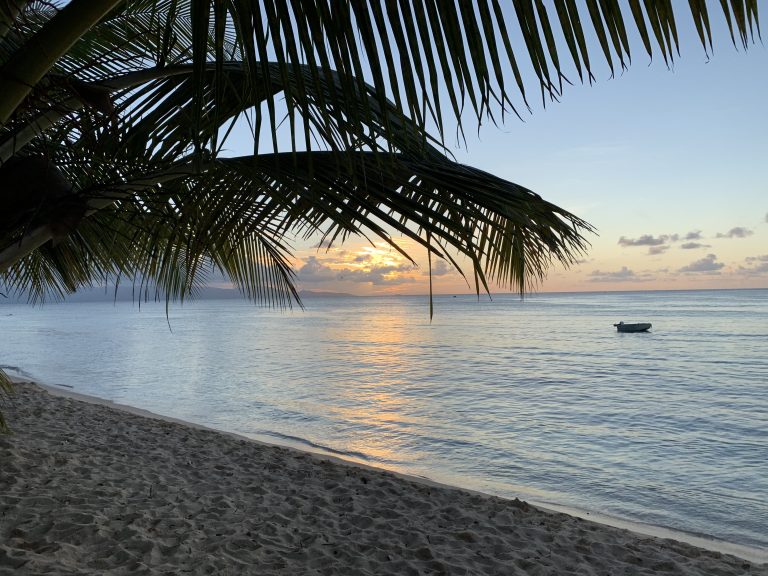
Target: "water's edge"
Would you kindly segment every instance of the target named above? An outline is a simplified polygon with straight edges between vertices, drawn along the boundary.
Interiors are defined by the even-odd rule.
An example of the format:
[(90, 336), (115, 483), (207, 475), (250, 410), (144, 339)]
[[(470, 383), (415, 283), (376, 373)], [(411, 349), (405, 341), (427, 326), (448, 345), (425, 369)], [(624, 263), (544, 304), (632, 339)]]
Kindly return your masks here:
[[(461, 490), (470, 493), (507, 499), (502, 495), (488, 493), (439, 481), (429, 477), (413, 475), (369, 464), (335, 450), (328, 450), (305, 439), (275, 441), (274, 438), (250, 434), (246, 435), (185, 420), (87, 394), (76, 392), (73, 386), (49, 385), (39, 381), (21, 368), (5, 366), (4, 369), (14, 383), (26, 382), (33, 383), (55, 396), (108, 407), (142, 417), (171, 422), (194, 428), (207, 430), (268, 446), (276, 446), (331, 461), (342, 465), (360, 467), (376, 471), (384, 471), (407, 480), (427, 485)], [(555, 513), (563, 513), (597, 523), (655, 538), (675, 540), (705, 549), (735, 556), (757, 564), (768, 564), (768, 550), (729, 542), (711, 537), (644, 523), (591, 511), (530, 499), (529, 503), (543, 510)]]
[[(0, 304), (0, 327), (7, 336), (0, 345), (0, 365), (20, 366), (19, 376), (264, 441), (316, 452), (498, 496), (606, 515), (768, 551), (768, 478), (764, 430), (768, 408), (768, 290), (631, 294), (539, 296), (525, 300), (499, 297), (491, 303), (461, 297), (437, 299), (438, 315), (429, 323), (421, 300), (412, 298), (318, 299), (302, 313), (285, 314), (237, 302), (208, 300), (173, 309), (170, 322), (162, 306), (142, 306), (141, 311), (112, 304), (70, 303), (40, 309)], [(618, 321), (653, 321), (653, 330), (646, 334), (620, 334), (613, 325)]]

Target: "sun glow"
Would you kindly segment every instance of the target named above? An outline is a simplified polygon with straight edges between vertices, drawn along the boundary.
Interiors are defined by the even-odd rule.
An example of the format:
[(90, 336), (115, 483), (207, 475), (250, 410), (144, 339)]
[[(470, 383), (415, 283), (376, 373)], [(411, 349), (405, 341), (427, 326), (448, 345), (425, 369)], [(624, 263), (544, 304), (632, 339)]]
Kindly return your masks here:
[[(298, 279), (303, 289), (344, 292), (356, 294), (422, 292), (422, 285), (426, 277), (426, 266), (420, 262), (414, 262), (384, 242), (368, 244), (348, 244), (342, 247), (317, 251), (317, 247), (299, 252)], [(418, 246), (402, 245), (403, 249), (410, 254), (417, 255), (421, 251)]]
[(353, 260), (353, 264), (363, 267), (398, 267), (408, 262), (403, 256), (395, 252), (391, 247), (383, 248), (376, 246), (364, 246), (359, 251)]

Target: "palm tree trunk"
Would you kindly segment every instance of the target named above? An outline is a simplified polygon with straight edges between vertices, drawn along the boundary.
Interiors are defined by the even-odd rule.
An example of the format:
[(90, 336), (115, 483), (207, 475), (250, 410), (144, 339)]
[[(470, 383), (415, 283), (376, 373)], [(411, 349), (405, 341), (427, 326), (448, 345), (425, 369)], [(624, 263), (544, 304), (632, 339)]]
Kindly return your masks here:
[(34, 36), (23, 46), (18, 49), (7, 61), (0, 72), (4, 88), (0, 94), (0, 125), (5, 124), (30, 92), (40, 80), (75, 43), (81, 36), (124, 0), (73, 0), (59, 12)]
[(0, 251), (0, 273), (7, 271), (11, 267), (25, 256), (29, 254), (53, 238), (53, 233), (50, 226), (46, 225), (37, 228), (28, 233), (18, 242)]
[[(123, 183), (112, 186), (105, 186), (100, 192), (104, 195), (93, 198), (87, 202), (87, 208), (84, 217), (88, 217), (120, 200), (130, 196), (134, 191), (203, 172), (209, 168), (209, 164), (198, 166), (198, 162), (184, 160), (175, 166), (161, 171), (144, 175), (127, 183)], [(0, 250), (0, 275), (6, 272), (15, 264), (23, 258), (49, 241), (57, 238), (54, 230), (56, 222), (48, 222), (31, 229), (24, 234), (20, 240)]]
[[(0, 164), (4, 163), (20, 151), (27, 145), (68, 114), (82, 109), (86, 105), (81, 98), (72, 98), (62, 102), (57, 102), (48, 109), (42, 111), (15, 132), (6, 136), (5, 140), (0, 140)], [(191, 64), (163, 67), (155, 67), (131, 72), (118, 76), (104, 79), (89, 85), (96, 88), (106, 89), (112, 92), (133, 88), (145, 83), (165, 78), (184, 75), (192, 75), (194, 70)], [(243, 67), (244, 63), (237, 61), (227, 62), (228, 67)], [(214, 71), (218, 66), (214, 63), (210, 63), (205, 66), (207, 71)]]
[(16, 19), (30, 1), (28, 0), (0, 0), (0, 41), (4, 38), (13, 26)]
[[(0, 164), (8, 160), (36, 138), (68, 114), (82, 109), (86, 104), (79, 98), (72, 98), (63, 102), (58, 102), (49, 109), (44, 111), (31, 120), (24, 126), (0, 143)], [(153, 68), (129, 73), (118, 77), (106, 79), (90, 85), (95, 87), (116, 91), (131, 88), (153, 80), (179, 75), (192, 74), (192, 66), (188, 65), (163, 68)]]

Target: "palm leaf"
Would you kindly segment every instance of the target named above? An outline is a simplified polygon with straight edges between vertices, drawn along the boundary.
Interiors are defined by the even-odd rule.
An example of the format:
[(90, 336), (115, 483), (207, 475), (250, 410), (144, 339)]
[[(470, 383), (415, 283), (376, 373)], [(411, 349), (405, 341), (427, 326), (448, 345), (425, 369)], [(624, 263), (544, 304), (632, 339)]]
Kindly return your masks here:
[[(619, 0), (589, 0), (579, 7), (574, 0), (557, 0), (548, 5), (538, 0), (514, 0), (510, 9), (502, 9), (497, 0), (481, 1), (475, 10), (459, 2), (458, 10), (436, 5), (432, 0), (377, 3), (354, 1), (278, 0), (270, 3), (199, 0), (136, 0), (109, 12), (110, 0), (73, 0), (58, 14), (34, 4), (33, 16), (46, 15), (47, 19), (18, 18), (14, 37), (3, 42), (0, 62), (8, 75), (41, 54), (36, 47), (46, 38), (80, 34), (80, 41), (71, 48), (47, 46), (49, 71), (57, 70), (89, 79), (138, 66), (194, 63), (196, 83), (206, 63), (245, 59), (250, 69), (275, 61), (283, 77), (299, 77), (298, 68), (307, 64), (312, 70), (335, 70), (342, 80), (324, 107), (329, 113), (352, 106), (352, 123), (366, 124), (366, 110), (355, 105), (364, 76), (373, 83), (381, 104), (387, 95), (423, 129), (428, 118), (421, 111), (430, 110), (441, 134), (444, 126), (438, 86), (444, 87), (455, 118), (460, 122), (466, 100), (478, 121), (505, 109), (513, 100), (510, 87), (514, 85), (525, 99), (525, 87), (517, 64), (523, 59), (531, 66), (544, 94), (557, 97), (572, 65), (581, 77), (593, 78), (589, 44), (583, 39), (593, 34), (603, 58), (613, 70), (615, 58), (623, 68), (631, 57), (625, 20)], [(669, 0), (627, 0), (638, 35), (650, 56), (657, 50), (669, 64), (678, 50), (677, 18)], [(720, 4), (734, 39), (744, 46), (759, 33), (758, 0), (734, 0)], [(690, 0), (687, 6), (706, 51), (711, 44), (707, 2)], [(104, 11), (98, 26), (62, 30), (73, 25), (59, 15), (80, 9), (91, 18)], [(267, 99), (269, 129), (274, 133), (277, 123), (275, 98)], [(567, 63), (557, 51), (558, 37), (563, 39), (571, 57)], [(265, 76), (249, 75), (252, 91)], [(322, 72), (307, 80), (317, 85), (324, 77)], [(519, 34), (524, 42), (518, 46), (508, 41)], [(31, 91), (39, 82), (30, 78), (28, 87)], [(511, 73), (516, 83), (506, 81)]]
[[(248, 2), (193, 2), (141, 0), (112, 12), (53, 63), (44, 88), (45, 100), (28, 102), (0, 132), (3, 160), (21, 152), (50, 155), (61, 165), (91, 214), (115, 203), (123, 210), (138, 201), (146, 213), (147, 197), (130, 196), (125, 187), (157, 189), (151, 175), (190, 166), (198, 180), (181, 180), (191, 190), (222, 170), (210, 168), (221, 146), (220, 133), (226, 121), (230, 127), (251, 108), (254, 112), (256, 138), (263, 120), (258, 110), (264, 102), (276, 153), (277, 97), (284, 99), (292, 137), (298, 125), (304, 130), (303, 147), (308, 151), (319, 141), (320, 149), (333, 151), (332, 162), (302, 153), (293, 139), (290, 162), (280, 155), (282, 169), (302, 167), (305, 175), (293, 185), (311, 189), (305, 180), (315, 177), (314, 158), (318, 158), (318, 173), (338, 195), (355, 194), (355, 200), (335, 200), (347, 221), (335, 221), (322, 232), (332, 237), (367, 231), (385, 237), (382, 218), (399, 233), (427, 234), (467, 254), (474, 263), (474, 275), (484, 285), (483, 258), (487, 271), (522, 288), (525, 242), (534, 242), (534, 255), (547, 245), (555, 258), (569, 262), (567, 250), (511, 227), (501, 205), (484, 206), (497, 216), (473, 243), (459, 221), (468, 215), (454, 215), (453, 226), (400, 212), (419, 209), (419, 203), (396, 207), (383, 195), (359, 198), (370, 173), (382, 172), (382, 167), (419, 161), (419, 170), (397, 172), (402, 190), (414, 189), (412, 181), (424, 177), (424, 162), (446, 169), (443, 155), (430, 145), (421, 110), (428, 109), (442, 128), (437, 75), (444, 74), (450, 102), (460, 123), (466, 97), (478, 119), (493, 115), (494, 102), (503, 112), (511, 101), (504, 82), (505, 66), (510, 66), (522, 96), (526, 92), (515, 60), (526, 53), (545, 94), (557, 95), (562, 87), (563, 71), (550, 12), (540, 1), (515, 0), (513, 12), (503, 12), (496, 1), (475, 10), (445, 11), (428, 2), (375, 4), (338, 2), (320, 6), (308, 1), (278, 1), (264, 12)], [(556, 18), (578, 72), (592, 78), (583, 22), (590, 22), (609, 66), (614, 53), (623, 67), (629, 52), (625, 28), (617, 1), (586, 2), (589, 21), (572, 0), (555, 2)], [(642, 6), (631, 0), (632, 13), (645, 47), (651, 54), (647, 18), (664, 59), (672, 59), (677, 40), (675, 19), (669, 3), (646, 1)], [(55, 10), (35, 6), (2, 44), (2, 61), (7, 69), (61, 18)], [(750, 1), (723, 3), (722, 7), (743, 41), (757, 24), (757, 5)], [(88, 110), (94, 103), (81, 95), (84, 88), (113, 92), (119, 127), (110, 126)], [(86, 271), (72, 265), (72, 277), (38, 265), (38, 278), (48, 278), (61, 294), (76, 284), (76, 278), (92, 282)], [(467, 201), (436, 184), (431, 202), (442, 202), (444, 220), (452, 201)], [(526, 50), (513, 49), (506, 36), (513, 17), (520, 25)], [(690, 9), (700, 30), (709, 29), (706, 4), (690, 1)], [(501, 34), (508, 62), (501, 62), (501, 53), (480, 39)], [(6, 244), (28, 238), (28, 228), (3, 231)], [(54, 249), (47, 261), (71, 262), (78, 251), (70, 245), (70, 256)], [(390, 47), (399, 61), (378, 58), (378, 45)], [(300, 230), (321, 231), (314, 219), (300, 223)], [(391, 79), (394, 103), (386, 99), (384, 77)], [(161, 275), (176, 286), (192, 286), (194, 282), (179, 283), (167, 270)], [(77, 156), (90, 159), (87, 172), (78, 168)], [(103, 261), (95, 276), (114, 271)], [(366, 73), (379, 80), (371, 87), (362, 80)], [(429, 227), (440, 224), (453, 241)], [(486, 187), (497, 186), (490, 175), (482, 175)], [(364, 162), (357, 157), (361, 150), (372, 151)], [(385, 150), (395, 156), (387, 161), (379, 152)], [(331, 179), (328, 170), (332, 164), (338, 173)], [(108, 189), (117, 196), (99, 197)], [(292, 228), (281, 223), (280, 234)], [(123, 182), (119, 191), (109, 183)], [(177, 254), (173, 262), (187, 261)], [(69, 4), (83, 8), (81, 0)], [(187, 198), (201, 198), (187, 191)]]

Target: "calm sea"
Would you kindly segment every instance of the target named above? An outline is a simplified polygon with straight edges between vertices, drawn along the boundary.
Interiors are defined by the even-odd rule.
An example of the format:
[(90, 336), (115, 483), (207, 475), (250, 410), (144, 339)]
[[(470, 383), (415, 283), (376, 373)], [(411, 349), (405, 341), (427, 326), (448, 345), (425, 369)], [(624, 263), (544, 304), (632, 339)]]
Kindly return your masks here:
[[(435, 298), (435, 318), (430, 324), (426, 297), (308, 299), (306, 311), (280, 312), (230, 300), (205, 301), (170, 307), (170, 327), (162, 304), (68, 303), (42, 307), (0, 304), (0, 365), (15, 366), (43, 382), (241, 434), (325, 451), (379, 466), (487, 492), (564, 505), (768, 549), (768, 290), (728, 291), (544, 294), (527, 297), (497, 296), (491, 301), (468, 296)], [(611, 324), (620, 320), (653, 322), (651, 333), (619, 334)]]

